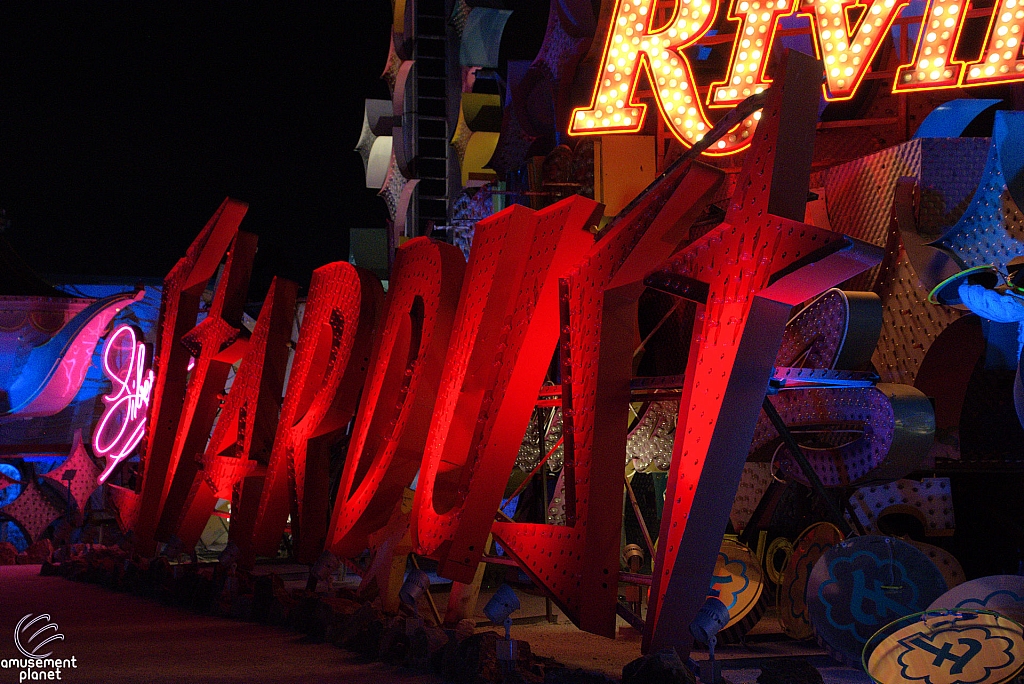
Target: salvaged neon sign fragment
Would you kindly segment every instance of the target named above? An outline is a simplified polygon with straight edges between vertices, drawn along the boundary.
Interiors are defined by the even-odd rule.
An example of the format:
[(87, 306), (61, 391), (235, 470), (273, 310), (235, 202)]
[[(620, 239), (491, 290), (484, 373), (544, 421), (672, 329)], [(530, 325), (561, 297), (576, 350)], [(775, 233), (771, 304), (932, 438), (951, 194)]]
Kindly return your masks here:
[[(770, 86), (769, 66), (780, 18), (807, 15), (816, 55), (825, 64), (824, 100), (839, 101), (853, 98), (864, 81), (870, 65), (909, 0), (731, 0), (727, 16), (736, 23), (732, 52), (724, 79), (710, 84), (705, 98), (695, 80), (687, 50), (711, 34), (721, 8), (714, 0), (677, 0), (668, 5), (670, 18), (666, 21), (662, 5), (654, 0), (618, 0), (608, 28), (590, 105), (574, 110), (568, 127), (571, 135), (633, 133), (643, 129), (648, 107), (635, 99), (643, 73), (666, 126), (683, 145), (693, 146), (710, 130), (713, 118), (709, 110), (733, 106)], [(1024, 10), (1016, 0), (999, 0), (993, 10), (980, 54), (967, 62), (956, 60), (964, 21), (973, 4), (972, 0), (930, 0), (923, 14), (912, 59), (898, 68), (891, 92), (896, 93), (1024, 81), (1024, 59), (1020, 58)], [(758, 117), (753, 115), (739, 124), (705, 153), (712, 155), (730, 155), (749, 146)]]
[(147, 416), (154, 380), (154, 373), (147, 365), (145, 344), (139, 342), (135, 328), (129, 325), (122, 325), (113, 332), (104, 349), (102, 363), (104, 373), (112, 384), (112, 392), (102, 398), (106, 406), (93, 434), (92, 445), (96, 455), (107, 458), (107, 465), (97, 479), (102, 484), (120, 463), (132, 454), (145, 435)]

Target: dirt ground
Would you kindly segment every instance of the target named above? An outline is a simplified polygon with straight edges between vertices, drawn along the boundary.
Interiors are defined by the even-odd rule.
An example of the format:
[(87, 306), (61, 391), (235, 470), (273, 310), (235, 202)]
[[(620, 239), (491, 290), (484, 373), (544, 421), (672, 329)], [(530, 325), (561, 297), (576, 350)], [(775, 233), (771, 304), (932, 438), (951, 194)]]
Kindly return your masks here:
[(298, 634), (273, 627), (191, 613), (146, 599), (56, 577), (40, 577), (38, 565), (0, 566), (0, 684), (19, 683), (21, 668), (2, 668), (4, 659), (21, 658), (14, 644), (13, 632), (20, 619), (27, 614), (49, 614), (65, 638), (51, 643), (54, 658), (75, 658), (76, 668), (62, 670), (60, 682), (102, 684), (225, 684), (238, 682), (288, 684), (382, 684), (389, 682), (424, 684), (441, 681), (433, 676), (414, 674), (378, 663), (359, 663), (353, 655), (330, 644), (304, 644)]
[[(62, 670), (60, 681), (89, 683), (222, 684), (241, 682), (296, 684), (384, 684), (390, 682), (417, 684), (440, 682), (439, 678), (377, 663), (362, 663), (356, 656), (329, 644), (307, 644), (299, 634), (280, 628), (197, 614), (146, 599), (56, 577), (40, 577), (38, 565), (0, 566), (0, 684), (20, 682), (21, 668), (3, 668), (3, 659), (20, 658), (13, 639), (14, 628), (24, 615), (48, 614), (65, 638), (50, 645), (54, 658), (75, 658), (76, 667)], [(551, 658), (571, 668), (580, 668), (618, 678), (625, 664), (640, 656), (640, 634), (620, 619), (615, 640), (579, 631), (556, 607), (551, 610), (554, 622), (547, 621), (545, 598), (519, 592), (522, 608), (514, 615), (513, 638), (528, 641), (535, 655)], [(763, 658), (789, 656), (806, 657), (822, 674), (827, 684), (867, 684), (871, 681), (861, 672), (835, 664), (816, 644), (773, 638), (777, 629), (769, 616), (756, 627), (746, 645), (721, 647), (718, 652), (725, 678), (732, 684), (755, 684)], [(304, 586), (308, 570), (302, 566), (260, 567), (263, 572), (275, 571), (285, 580), (286, 586)], [(490, 624), (482, 610), (491, 594), (484, 591), (479, 599), (476, 620), (479, 629), (500, 629)], [(435, 586), (432, 595), (443, 612), (447, 596), (443, 586)], [(693, 652), (695, 660), (707, 659), (707, 652)], [(357, 582), (359, 578), (348, 576), (346, 583)]]

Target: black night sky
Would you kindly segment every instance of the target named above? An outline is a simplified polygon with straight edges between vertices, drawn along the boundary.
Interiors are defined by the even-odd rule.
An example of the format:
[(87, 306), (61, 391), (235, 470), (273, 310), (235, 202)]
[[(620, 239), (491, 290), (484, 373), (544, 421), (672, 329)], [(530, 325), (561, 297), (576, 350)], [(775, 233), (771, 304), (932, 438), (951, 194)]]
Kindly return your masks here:
[(387, 0), (323, 3), (194, 2), (90, 0), (77, 2), (0, 4), (0, 204), (11, 223), (6, 237), (33, 268), (42, 273), (97, 275), (164, 276), (226, 195), (248, 202), (251, 207), (242, 227), (261, 236), (251, 293), (259, 296), (275, 273), (307, 284), (313, 267), (348, 257), (348, 227), (382, 227), (387, 214), (382, 201), (364, 187), (362, 163), (354, 149), (361, 127), (364, 98), (388, 98), (387, 86), (379, 79), (388, 51), (390, 4)]

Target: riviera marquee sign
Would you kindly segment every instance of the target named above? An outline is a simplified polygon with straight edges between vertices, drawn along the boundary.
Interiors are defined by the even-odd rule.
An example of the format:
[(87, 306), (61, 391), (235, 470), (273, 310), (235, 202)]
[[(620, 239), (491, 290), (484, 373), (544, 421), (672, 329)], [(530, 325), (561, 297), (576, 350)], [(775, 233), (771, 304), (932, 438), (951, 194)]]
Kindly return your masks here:
[[(656, 0), (618, 0), (607, 35), (600, 69), (590, 106), (574, 110), (570, 124), (570, 135), (634, 133), (643, 128), (647, 106), (634, 100), (640, 74), (645, 73), (666, 126), (681, 143), (692, 147), (712, 126), (709, 109), (731, 107), (766, 88), (772, 80), (765, 75), (781, 18), (802, 15), (809, 18), (816, 53), (825, 65), (824, 96), (827, 102), (851, 99), (864, 80), (871, 63), (908, 0), (730, 0), (729, 18), (739, 23), (725, 80), (711, 84), (706, 99), (700, 95), (685, 50), (710, 34), (719, 10), (716, 0), (675, 0), (669, 21), (659, 20)], [(1023, 0), (996, 0), (979, 56), (962, 62), (956, 58), (965, 20), (976, 0), (930, 0), (925, 10), (912, 59), (897, 70), (891, 92), (900, 93), (1024, 81), (1024, 60), (1020, 56), (1024, 8)], [(708, 154), (727, 155), (748, 147), (760, 114), (754, 114), (739, 124), (709, 150)]]

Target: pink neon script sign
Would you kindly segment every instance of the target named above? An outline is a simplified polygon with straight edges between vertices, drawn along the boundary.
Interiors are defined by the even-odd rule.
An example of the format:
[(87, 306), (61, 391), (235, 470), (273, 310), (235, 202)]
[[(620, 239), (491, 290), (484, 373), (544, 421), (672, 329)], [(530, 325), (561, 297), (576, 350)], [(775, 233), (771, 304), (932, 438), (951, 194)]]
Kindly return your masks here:
[(102, 398), (106, 406), (93, 435), (92, 443), (95, 454), (108, 458), (107, 466), (97, 479), (102, 484), (117, 466), (135, 450), (145, 433), (148, 408), (154, 380), (154, 372), (145, 367), (146, 357), (145, 345), (139, 342), (135, 328), (125, 324), (115, 330), (105, 346), (103, 356), (103, 369), (113, 386), (113, 391)]

